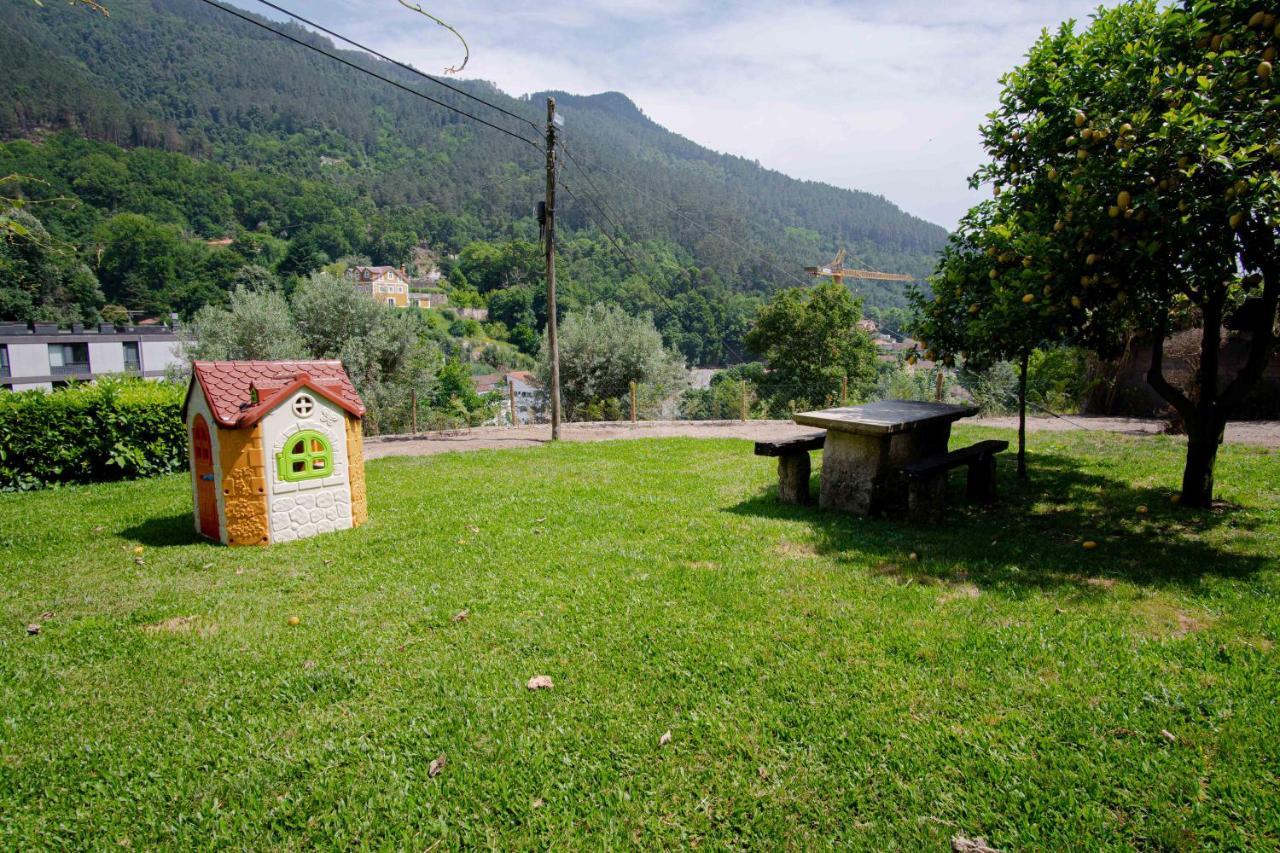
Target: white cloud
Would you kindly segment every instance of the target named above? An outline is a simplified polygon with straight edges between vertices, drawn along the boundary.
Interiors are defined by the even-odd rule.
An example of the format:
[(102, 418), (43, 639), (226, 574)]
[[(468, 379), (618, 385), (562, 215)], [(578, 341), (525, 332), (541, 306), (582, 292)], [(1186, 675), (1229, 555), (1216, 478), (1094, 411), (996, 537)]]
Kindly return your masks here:
[[(586, 94), (612, 89), (626, 93), (657, 122), (705, 146), (750, 158), (794, 176), (881, 194), (913, 213), (950, 228), (975, 199), (966, 178), (982, 160), (977, 127), (996, 102), (999, 76), (1017, 64), (1040, 32), (1070, 17), (1086, 18), (1097, 3), (1085, 0), (943, 2), (939, 0), (800, 0), (783, 5), (765, 0), (698, 2), (694, 0), (553, 0), (542, 4), (421, 0), (423, 7), (459, 28), (471, 46), (471, 58), (464, 75), (492, 81), (513, 95), (551, 88)], [(446, 32), (400, 8), (394, 0), (323, 0), (308, 5), (304, 14), (425, 70), (436, 71), (460, 60), (460, 46)]]

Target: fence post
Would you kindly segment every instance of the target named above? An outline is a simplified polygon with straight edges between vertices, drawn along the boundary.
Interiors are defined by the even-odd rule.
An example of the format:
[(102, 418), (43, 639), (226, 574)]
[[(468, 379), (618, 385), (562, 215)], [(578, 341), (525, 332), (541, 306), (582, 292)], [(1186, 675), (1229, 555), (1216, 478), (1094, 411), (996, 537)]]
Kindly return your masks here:
[(514, 385), (508, 377), (507, 381), (509, 400), (509, 410), (511, 425), (517, 426), (515, 396)]
[(630, 381), (630, 417), (633, 427), (637, 421), (637, 383), (634, 381)]
[(937, 371), (936, 376), (935, 399), (940, 403), (943, 399), (943, 377), (942, 366), (939, 364), (935, 366)]
[(412, 420), (412, 430), (413, 434), (418, 434), (418, 400), (416, 388), (411, 388)]
[(841, 406), (847, 406), (848, 394), (848, 381), (847, 374), (842, 376), (841, 389)]
[(746, 380), (741, 380), (741, 421), (747, 421), (749, 412), (748, 408), (747, 393), (747, 384)]

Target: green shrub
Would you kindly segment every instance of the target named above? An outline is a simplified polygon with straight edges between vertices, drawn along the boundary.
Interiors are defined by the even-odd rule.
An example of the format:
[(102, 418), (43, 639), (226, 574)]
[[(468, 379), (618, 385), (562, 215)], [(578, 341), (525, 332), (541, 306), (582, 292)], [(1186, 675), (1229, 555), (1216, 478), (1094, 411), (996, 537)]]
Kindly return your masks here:
[(50, 392), (38, 391), (0, 393), (0, 490), (24, 490), (57, 483), (80, 483), (151, 476), (180, 469), (186, 462), (186, 436), (180, 413), (185, 387), (177, 383), (105, 378), (95, 383), (78, 385)]

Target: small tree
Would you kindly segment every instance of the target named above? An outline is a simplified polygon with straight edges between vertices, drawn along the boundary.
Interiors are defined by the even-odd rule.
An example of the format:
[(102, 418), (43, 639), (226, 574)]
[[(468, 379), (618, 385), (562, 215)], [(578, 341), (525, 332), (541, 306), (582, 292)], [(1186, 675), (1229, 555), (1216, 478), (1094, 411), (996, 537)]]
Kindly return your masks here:
[(828, 282), (812, 288), (791, 288), (780, 291), (770, 303), (761, 308), (754, 325), (744, 339), (747, 347), (766, 361), (769, 370), (764, 376), (761, 390), (774, 414), (782, 414), (794, 408), (810, 408), (840, 401), (843, 382), (847, 379), (850, 399), (865, 399), (874, 385), (876, 374), (876, 351), (869, 334), (857, 327), (861, 317), (861, 304), (843, 284)]
[(970, 370), (982, 371), (1003, 360), (1016, 362), (1019, 372), (1017, 395), (1019, 426), (1017, 464), (1019, 477), (1026, 477), (1026, 415), (1028, 364), (1035, 349), (1065, 338), (1074, 330), (1074, 317), (1059, 304), (1051, 279), (1042, 262), (1047, 247), (1045, 235), (1019, 227), (1020, 213), (1012, 204), (1012, 195), (982, 204), (968, 213), (944, 250), (933, 284), (932, 300), (916, 290), (910, 296), (919, 313), (913, 331), (927, 349), (926, 356), (951, 366), (959, 356)]
[(315, 273), (298, 285), (290, 300), (293, 316), (310, 353), (317, 358), (335, 358), (351, 340), (362, 340), (370, 336), (379, 323), (389, 318), (395, 309), (380, 304), (342, 278), (329, 273)]
[(266, 360), (306, 358), (307, 352), (303, 338), (298, 334), (285, 299), (276, 291), (257, 291), (239, 288), (231, 292), (228, 308), (211, 305), (197, 311), (190, 326), (192, 340), (187, 344), (186, 353), (190, 360), (214, 360), (245, 359)]
[[(640, 409), (650, 414), (658, 413), (688, 385), (688, 375), (681, 355), (664, 347), (662, 338), (648, 314), (633, 318), (617, 306), (598, 304), (566, 315), (559, 327), (559, 344), (562, 402), (569, 417), (580, 417), (591, 407), (604, 412), (605, 403), (620, 412), (619, 401), (629, 395), (631, 382), (637, 382)], [(545, 388), (550, 388), (549, 356), (544, 336), (538, 364), (538, 375)]]
[[(1207, 506), (1212, 500), (1214, 462), (1227, 418), (1261, 376), (1273, 350), (1280, 291), (1280, 123), (1276, 119), (1280, 99), (1272, 69), (1280, 39), (1276, 15), (1243, 0), (1191, 4), (1173, 9), (1145, 0), (1099, 12), (1088, 30), (1077, 33), (1071, 23), (1037, 41), (1023, 65), (1004, 77), (1000, 104), (983, 128), (984, 145), (992, 160), (974, 176), (973, 183), (991, 182), (1001, 195), (999, 208), (1015, 232), (1035, 242), (1026, 252), (997, 253), (994, 268), (1002, 278), (1028, 261), (1041, 279), (1043, 305), (1037, 311), (1104, 356), (1116, 352), (1122, 330), (1145, 334), (1153, 347), (1147, 382), (1181, 414), (1189, 437), (1181, 494), (1184, 505)], [(1190, 390), (1176, 388), (1163, 373), (1163, 345), (1171, 329), (1170, 317), (1188, 310), (1201, 328), (1199, 367)], [(1223, 324), (1229, 311), (1246, 299), (1250, 304), (1247, 364), (1233, 377), (1220, 376), (1219, 357)], [(930, 341), (947, 351), (950, 342)]]

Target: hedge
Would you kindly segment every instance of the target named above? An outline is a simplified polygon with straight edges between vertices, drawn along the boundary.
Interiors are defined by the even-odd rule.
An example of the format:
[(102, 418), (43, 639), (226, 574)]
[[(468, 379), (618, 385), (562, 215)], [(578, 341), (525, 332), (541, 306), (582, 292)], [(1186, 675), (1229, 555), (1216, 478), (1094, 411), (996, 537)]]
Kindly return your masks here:
[(82, 483), (152, 476), (186, 467), (186, 436), (180, 413), (185, 387), (178, 383), (110, 378), (53, 391), (0, 392), (0, 490), (25, 490), (58, 483)]

